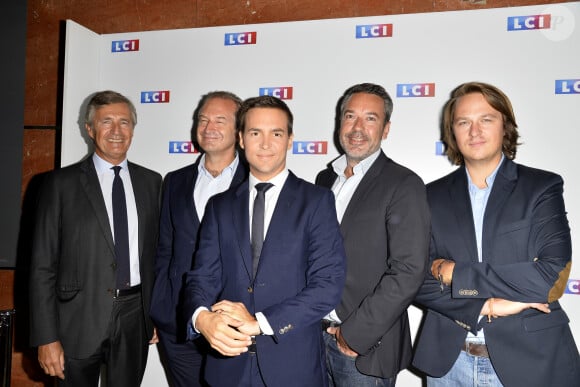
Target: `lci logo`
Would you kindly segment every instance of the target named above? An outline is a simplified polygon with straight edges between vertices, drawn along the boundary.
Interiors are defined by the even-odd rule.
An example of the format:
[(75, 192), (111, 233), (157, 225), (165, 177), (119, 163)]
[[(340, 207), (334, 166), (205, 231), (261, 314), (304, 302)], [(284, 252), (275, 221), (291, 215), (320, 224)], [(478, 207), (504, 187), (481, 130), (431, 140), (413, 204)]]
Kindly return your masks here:
[(565, 291), (566, 294), (569, 294), (580, 295), (580, 280), (578, 279), (569, 279)]
[(435, 83), (421, 83), (417, 84), (397, 84), (397, 97), (405, 98), (408, 97), (434, 97), (435, 93)]
[(372, 38), (392, 37), (393, 29), (393, 24), (374, 24), (372, 25), (356, 25), (356, 39)]
[(443, 142), (441, 141), (436, 141), (435, 144), (435, 155), (440, 156), (444, 156), (445, 154), (445, 146)]
[(293, 98), (293, 87), (289, 87), (265, 87), (259, 89), (259, 96), (273, 96), (280, 99), (285, 100)]
[(169, 144), (169, 153), (185, 153), (187, 154), (198, 153), (198, 149), (195, 149), (194, 144), (190, 141), (170, 141)]
[(327, 141), (293, 141), (293, 154), (327, 154)]
[(170, 92), (169, 90), (166, 90), (162, 91), (145, 91), (141, 92), (141, 103), (168, 103), (170, 99)]
[(544, 14), (542, 15), (538, 15), (518, 16), (508, 17), (507, 22), (507, 30), (510, 31), (531, 30), (542, 29), (550, 29), (551, 25), (551, 14)]
[(580, 94), (580, 79), (569, 79), (565, 80), (555, 80), (555, 94)]
[(257, 38), (257, 32), (252, 32), (230, 33), (225, 33), (224, 44), (225, 46), (234, 45), (241, 45), (256, 44)]
[(137, 39), (135, 40), (128, 40), (112, 41), (112, 45), (111, 52), (124, 52), (139, 51), (139, 40)]

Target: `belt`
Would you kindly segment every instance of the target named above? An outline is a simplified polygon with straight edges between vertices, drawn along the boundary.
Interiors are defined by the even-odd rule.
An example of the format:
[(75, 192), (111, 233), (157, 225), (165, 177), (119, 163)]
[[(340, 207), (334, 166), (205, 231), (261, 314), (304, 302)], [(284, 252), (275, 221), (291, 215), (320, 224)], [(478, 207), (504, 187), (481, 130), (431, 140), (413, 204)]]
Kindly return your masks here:
[(246, 351), (250, 354), (255, 354), (257, 350), (255, 337), (251, 337), (251, 343), (248, 347), (248, 351)]
[(113, 298), (118, 298), (127, 296), (135, 294), (141, 292), (141, 284), (125, 289), (109, 289), (109, 292), (113, 294)]
[(462, 346), (462, 351), (464, 351), (468, 354), (474, 356), (489, 358), (489, 355), (486, 344), (482, 343), (478, 343), (466, 341), (463, 347)]
[(321, 328), (324, 333), (329, 327), (339, 327), (341, 324), (335, 321), (330, 320), (326, 319), (322, 319), (324, 320), (321, 320)]

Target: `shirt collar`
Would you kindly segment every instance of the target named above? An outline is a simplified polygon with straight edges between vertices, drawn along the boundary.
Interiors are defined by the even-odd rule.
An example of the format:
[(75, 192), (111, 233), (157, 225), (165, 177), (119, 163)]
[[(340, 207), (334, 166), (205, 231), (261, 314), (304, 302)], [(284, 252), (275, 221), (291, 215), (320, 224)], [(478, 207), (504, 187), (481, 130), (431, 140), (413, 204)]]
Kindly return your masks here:
[[(493, 185), (498, 172), (500, 167), (505, 159), (505, 156), (502, 152), (502, 155), (500, 161), (492, 173), (485, 179), (487, 187), (483, 189), (490, 189)], [(468, 185), (470, 193), (473, 194), (481, 189), (474, 184), (472, 180), (468, 171), (466, 169), (466, 172), (468, 180)]]
[[(237, 152), (236, 152), (234, 160), (227, 166), (226, 166), (218, 176), (231, 177), (233, 176), (238, 166), (239, 162), (239, 158)], [(208, 177), (215, 178), (205, 167), (205, 163), (206, 155), (204, 152), (201, 156), (200, 161), (198, 165), (198, 173), (203, 174)]]
[[(99, 156), (95, 153), (93, 153), (92, 159), (96, 170), (98, 174), (109, 173), (111, 169), (115, 164), (112, 164), (107, 161), (106, 161)], [(122, 169), (128, 172), (128, 164), (127, 159), (124, 159), (120, 164), (116, 164), (122, 167)]]
[[(285, 168), (283, 171), (282, 171), (277, 175), (271, 179), (266, 182), (272, 183), (275, 186), (273, 187), (277, 187), (281, 188), (286, 180), (289, 174), (289, 170)], [(249, 188), (250, 192), (254, 189), (255, 185), (262, 182), (265, 182), (258, 179), (250, 173), (249, 176)]]
[[(381, 151), (381, 147), (378, 150), (367, 157), (358, 163), (353, 169), (353, 174), (357, 175), (358, 174), (364, 175), (378, 157)], [(347, 166), (347, 161), (346, 156), (347, 155), (343, 154), (331, 164), (334, 171), (338, 176), (345, 176), (344, 172)]]

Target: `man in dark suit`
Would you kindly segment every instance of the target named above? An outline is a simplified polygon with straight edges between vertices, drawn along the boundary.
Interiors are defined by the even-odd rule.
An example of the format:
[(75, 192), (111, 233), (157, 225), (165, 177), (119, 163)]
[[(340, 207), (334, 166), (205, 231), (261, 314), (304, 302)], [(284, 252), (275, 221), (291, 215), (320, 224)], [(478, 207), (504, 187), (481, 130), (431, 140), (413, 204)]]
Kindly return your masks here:
[(187, 275), (185, 315), (197, 333), (201, 333), (215, 350), (208, 355), (205, 370), (206, 381), (213, 386), (291, 386), (312, 387), (325, 385), (324, 347), (319, 320), (334, 307), (339, 299), (344, 282), (345, 256), (338, 226), (332, 193), (298, 178), (286, 169), (286, 153), (292, 146), (292, 114), (284, 102), (274, 97), (263, 96), (246, 100), (240, 109), (237, 122), (240, 127), (240, 145), (244, 149), (250, 170), (249, 179), (238, 187), (215, 196), (208, 202), (193, 270)]
[(327, 350), (327, 363), (331, 386), (394, 386), (397, 373), (409, 364), (411, 356), (411, 341), (407, 309), (424, 278), (429, 242), (429, 215), (423, 182), (415, 173), (387, 158), (381, 149), (381, 141), (387, 138), (393, 105), (389, 94), (379, 85), (365, 83), (350, 87), (340, 100), (340, 124), (338, 138), (345, 153), (317, 176), (316, 183), (332, 189), (336, 198), (336, 206), (347, 257), (347, 276), (341, 302), (336, 309), (323, 320)]
[(203, 338), (193, 341), (186, 341), (181, 309), (182, 286), (184, 274), (191, 269), (193, 257), (198, 241), (199, 226), (209, 197), (230, 187), (239, 185), (247, 175), (246, 168), (237, 155), (236, 113), (242, 101), (234, 94), (223, 91), (215, 91), (202, 96), (194, 118), (194, 136), (203, 153), (195, 163), (170, 173), (166, 176), (164, 184), (158, 247), (155, 268), (155, 284), (153, 290), (150, 314), (156, 326), (171, 386), (202, 386), (201, 369), (204, 356), (207, 351), (207, 344)]
[(568, 324), (569, 320), (558, 301), (565, 288), (571, 265), (571, 239), (563, 198), (563, 181), (559, 175), (514, 163), (519, 136), (512, 106), (507, 96), (495, 86), (471, 81), (454, 89), (443, 111), (443, 138), (449, 160), (460, 167), (448, 175), (427, 185), (428, 199), (432, 214), (431, 269), (417, 297), (417, 301), (428, 309), (416, 350), (413, 365), (428, 374), (427, 386), (483, 385), (488, 386), (577, 386), (580, 379), (580, 358)]
[(58, 376), (60, 386), (97, 386), (102, 365), (106, 365), (106, 386), (140, 386), (146, 364), (149, 340), (156, 341), (152, 324), (148, 316), (151, 290), (153, 283), (153, 269), (158, 230), (161, 176), (157, 173), (127, 161), (126, 157), (136, 125), (136, 111), (131, 101), (116, 92), (104, 91), (95, 94), (90, 100), (86, 112), (85, 127), (95, 146), (95, 152), (83, 161), (50, 173), (46, 179), (39, 196), (31, 262), (31, 344), (37, 346), (40, 365), (47, 374)]

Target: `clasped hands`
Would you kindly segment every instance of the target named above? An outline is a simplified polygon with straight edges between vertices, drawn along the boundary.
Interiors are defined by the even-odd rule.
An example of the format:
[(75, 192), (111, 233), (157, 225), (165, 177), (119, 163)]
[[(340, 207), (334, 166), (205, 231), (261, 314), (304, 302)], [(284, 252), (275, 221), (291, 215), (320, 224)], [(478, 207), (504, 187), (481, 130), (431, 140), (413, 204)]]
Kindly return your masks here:
[(259, 335), (261, 332), (259, 325), (255, 317), (250, 314), (243, 303), (223, 300), (211, 306), (211, 311), (203, 311), (199, 313), (195, 322), (196, 328), (206, 339), (214, 349), (223, 355), (228, 356), (237, 356), (247, 351), (252, 341), (251, 337)]
[[(527, 303), (514, 301), (498, 298), (491, 298), (486, 300), (479, 315), (488, 316), (488, 321), (491, 321), (491, 318), (503, 317), (520, 313), (524, 310), (532, 308), (545, 313), (550, 313), (549, 305), (546, 303)], [(431, 266), (431, 274), (440, 282), (442, 287), (451, 285), (453, 277), (453, 272), (456, 262), (442, 258), (439, 258), (434, 260)]]

